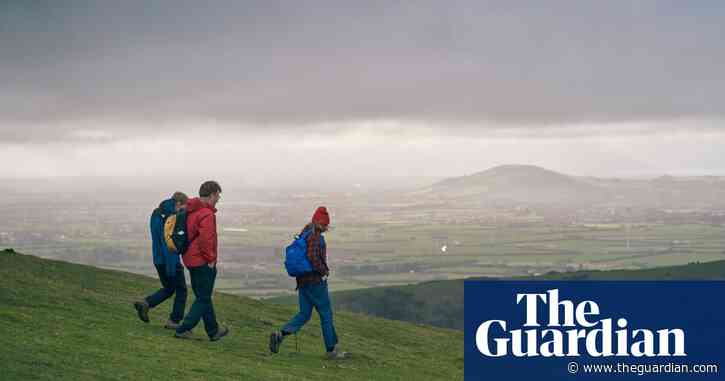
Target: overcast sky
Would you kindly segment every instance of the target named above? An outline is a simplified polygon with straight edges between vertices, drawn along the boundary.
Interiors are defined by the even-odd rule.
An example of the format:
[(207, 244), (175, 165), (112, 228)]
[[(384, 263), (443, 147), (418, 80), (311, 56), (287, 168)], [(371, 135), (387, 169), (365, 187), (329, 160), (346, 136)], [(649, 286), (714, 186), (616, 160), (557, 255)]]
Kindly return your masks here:
[(725, 74), (725, 1), (499, 1), (421, 1), (396, 3), (391, 1), (227, 1), (1, 1), (0, 12), (0, 177), (184, 174), (193, 177), (239, 176), (250, 182), (276, 184), (312, 176), (339, 177), (343, 182), (376, 181), (409, 176), (440, 177), (468, 174), (502, 163), (536, 164), (567, 173), (609, 176), (648, 174), (725, 174)]

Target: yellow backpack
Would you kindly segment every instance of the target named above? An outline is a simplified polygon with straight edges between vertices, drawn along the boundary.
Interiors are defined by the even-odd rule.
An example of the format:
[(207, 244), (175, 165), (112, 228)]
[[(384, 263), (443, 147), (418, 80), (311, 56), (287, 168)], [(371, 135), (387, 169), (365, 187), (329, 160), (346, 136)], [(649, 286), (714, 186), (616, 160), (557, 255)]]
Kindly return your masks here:
[(171, 215), (165, 220), (164, 227), (164, 232), (163, 236), (170, 253), (178, 255), (183, 255), (188, 247), (189, 245), (189, 238), (186, 232), (187, 216), (186, 209), (181, 209), (175, 214)]
[(174, 230), (176, 223), (176, 219), (177, 215), (173, 214), (168, 217), (165, 222), (164, 227), (164, 232), (163, 236), (168, 248), (170, 252), (176, 252), (177, 248), (172, 238)]

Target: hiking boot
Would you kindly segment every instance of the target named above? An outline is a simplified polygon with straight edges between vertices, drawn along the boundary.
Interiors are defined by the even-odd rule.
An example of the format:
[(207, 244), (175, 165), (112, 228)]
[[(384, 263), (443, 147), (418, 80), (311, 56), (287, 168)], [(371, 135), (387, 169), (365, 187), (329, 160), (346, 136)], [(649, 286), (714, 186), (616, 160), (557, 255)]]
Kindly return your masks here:
[(216, 333), (210, 337), (210, 341), (217, 341), (228, 334), (229, 333), (229, 329), (227, 327), (223, 326), (219, 327)]
[(327, 359), (333, 360), (338, 359), (343, 359), (349, 357), (349, 353), (341, 350), (339, 348), (336, 344), (332, 351), (327, 352), (326, 355)]
[(174, 333), (174, 337), (180, 339), (193, 339), (193, 335), (191, 330), (189, 330), (181, 333), (177, 332)]
[(136, 309), (138, 316), (140, 320), (146, 323), (149, 323), (148, 310), (149, 312), (149, 304), (145, 301), (138, 301), (134, 303), (134, 308)]
[(275, 331), (270, 334), (269, 343), (269, 348), (271, 353), (275, 354), (279, 352), (279, 348), (284, 338), (284, 337), (280, 331)]
[(176, 330), (181, 324), (177, 322), (171, 321), (173, 320), (168, 320), (164, 326), (165, 329)]

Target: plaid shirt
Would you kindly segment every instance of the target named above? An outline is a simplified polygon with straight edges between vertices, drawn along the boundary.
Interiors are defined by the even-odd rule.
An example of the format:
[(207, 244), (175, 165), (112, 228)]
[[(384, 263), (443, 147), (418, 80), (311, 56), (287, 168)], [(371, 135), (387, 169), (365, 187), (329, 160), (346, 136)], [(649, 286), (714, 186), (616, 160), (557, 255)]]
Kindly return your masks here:
[(314, 271), (299, 277), (296, 277), (297, 289), (309, 284), (315, 284), (320, 282), (323, 278), (329, 274), (329, 268), (327, 264), (326, 251), (326, 245), (320, 231), (310, 224), (303, 229), (303, 233), (308, 229), (314, 229), (307, 238), (307, 255), (313, 267)]

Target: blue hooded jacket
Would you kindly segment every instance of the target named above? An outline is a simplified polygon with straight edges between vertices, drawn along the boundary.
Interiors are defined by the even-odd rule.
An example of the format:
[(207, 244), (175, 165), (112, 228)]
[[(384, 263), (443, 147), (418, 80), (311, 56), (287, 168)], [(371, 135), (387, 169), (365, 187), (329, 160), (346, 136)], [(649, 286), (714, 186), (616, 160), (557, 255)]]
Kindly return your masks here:
[(167, 245), (164, 239), (164, 224), (167, 217), (176, 213), (175, 206), (175, 202), (172, 198), (162, 201), (158, 209), (154, 210), (150, 218), (150, 227), (152, 243), (153, 263), (156, 265), (165, 265), (167, 276), (171, 277), (175, 276), (177, 267), (180, 263), (180, 257), (174, 253), (170, 253)]

